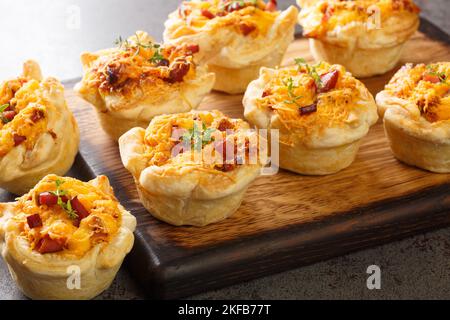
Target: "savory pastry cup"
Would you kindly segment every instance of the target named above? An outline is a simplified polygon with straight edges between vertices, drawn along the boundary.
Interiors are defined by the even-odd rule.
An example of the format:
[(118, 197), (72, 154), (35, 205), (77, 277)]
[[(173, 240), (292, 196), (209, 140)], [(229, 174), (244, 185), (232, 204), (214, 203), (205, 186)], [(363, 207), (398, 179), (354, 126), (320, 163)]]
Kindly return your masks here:
[(310, 49), (315, 59), (343, 65), (356, 77), (368, 77), (384, 73), (394, 68), (400, 58), (404, 44), (416, 31), (419, 25), (419, 9), (412, 0), (366, 0), (344, 1), (333, 0), (323, 1), (296, 0), (302, 9), (299, 15), (299, 22), (302, 26), (304, 36), (310, 39)]
[(394, 76), (386, 86), (384, 90), (377, 94), (376, 98), (380, 115), (384, 117), (385, 132), (390, 142), (391, 148), (395, 157), (404, 163), (434, 172), (441, 173), (450, 173), (450, 62), (441, 62), (427, 65), (419, 64), (415, 66), (408, 64), (402, 67)]
[(41, 71), (39, 65), (33, 61), (26, 61), (23, 67), (23, 76), (0, 83), (0, 187), (16, 194), (22, 194), (27, 192), (41, 179), (47, 174), (52, 173), (63, 175), (69, 170), (73, 163), (78, 150), (79, 140), (79, 132), (75, 118), (67, 106), (64, 94), (64, 88), (60, 82), (53, 78), (42, 79)]
[(169, 114), (189, 111), (197, 107), (206, 94), (210, 92), (215, 80), (214, 74), (208, 72), (206, 66), (197, 66), (193, 60), (193, 55), (199, 51), (199, 47), (195, 45), (185, 44), (177, 46), (157, 44), (146, 32), (139, 31), (127, 40), (118, 39), (116, 48), (102, 50), (95, 53), (83, 53), (81, 57), (84, 73), (82, 80), (74, 87), (79, 95), (95, 107), (102, 126), (106, 133), (116, 140), (124, 133), (135, 126), (146, 127), (154, 116), (162, 114)]
[(120, 154), (124, 165), (134, 177), (139, 196), (145, 208), (156, 218), (176, 226), (187, 225), (202, 226), (222, 220), (234, 213), (239, 207), (249, 184), (259, 175), (262, 165), (265, 161), (265, 145), (260, 142), (259, 135), (254, 131), (248, 131), (249, 126), (244, 120), (227, 118), (219, 111), (193, 111), (189, 113), (159, 116), (154, 118), (147, 129), (135, 128), (123, 135), (119, 140)]
[(243, 100), (245, 118), (253, 125), (259, 128), (279, 130), (279, 157), (280, 167), (297, 173), (309, 175), (323, 175), (335, 173), (347, 167), (353, 162), (359, 148), (362, 138), (367, 134), (369, 129), (378, 119), (376, 104), (371, 94), (363, 84), (357, 80), (340, 65), (330, 65), (324, 62), (309, 66), (303, 59), (296, 59), (296, 66), (279, 69), (262, 68), (258, 79), (251, 82), (248, 87)]
[(87, 183), (71, 178), (48, 175), (41, 180), (30, 192), (17, 199), (17, 202), (0, 204), (0, 247), (2, 255), (8, 266), (12, 276), (24, 294), (33, 299), (91, 299), (109, 287), (127, 253), (131, 250), (134, 240), (133, 232), (136, 225), (136, 219), (122, 207), (115, 197), (107, 177), (101, 176)]
[(293, 39), (298, 11), (293, 5), (284, 11), (277, 11), (276, 0), (271, 0), (266, 3), (260, 0), (231, 1), (227, 0), (212, 0), (206, 1), (194, 0), (192, 1), (183, 1), (178, 9), (170, 15), (165, 24), (164, 40), (173, 44), (188, 43), (194, 43), (199, 45), (202, 51), (199, 57), (216, 75), (216, 82), (213, 89), (232, 94), (243, 93), (250, 81), (258, 77), (260, 67), (265, 66), (273, 67), (280, 64), (289, 44)]

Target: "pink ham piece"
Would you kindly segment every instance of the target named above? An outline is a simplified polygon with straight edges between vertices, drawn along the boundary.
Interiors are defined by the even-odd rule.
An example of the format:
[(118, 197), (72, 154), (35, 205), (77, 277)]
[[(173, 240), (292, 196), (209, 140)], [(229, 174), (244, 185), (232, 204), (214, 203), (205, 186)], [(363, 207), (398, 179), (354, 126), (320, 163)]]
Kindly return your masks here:
[(89, 212), (79, 200), (77, 197), (74, 197), (70, 202), (73, 210), (77, 212), (78, 218), (74, 221), (74, 225), (79, 227), (80, 221), (89, 216)]
[(40, 239), (35, 249), (41, 254), (58, 252), (63, 250), (63, 245), (59, 242), (55, 240), (51, 239), (49, 235), (47, 235)]
[[(44, 192), (40, 194), (39, 193), (38, 202), (39, 200), (39, 205), (44, 205), (51, 206), (56, 205), (58, 201), (58, 197), (54, 194), (49, 192)], [(60, 197), (63, 202), (66, 203), (68, 200), (67, 196), (62, 196)]]
[(27, 137), (23, 136), (17, 134), (14, 134), (13, 137), (14, 142), (14, 146), (17, 146), (24, 142), (27, 139), (25, 138)]
[(320, 89), (319, 90), (320, 93), (324, 93), (329, 91), (335, 88), (339, 77), (339, 71), (337, 70), (333, 70), (331, 71), (326, 73), (320, 76), (321, 81), (322, 85)]
[(30, 228), (31, 229), (39, 227), (42, 227), (42, 222), (41, 218), (39, 214), (34, 214), (27, 217), (27, 223)]
[(269, 0), (269, 1), (266, 5), (265, 11), (266, 9), (266, 11), (270, 11), (272, 12), (277, 11), (277, 0)]

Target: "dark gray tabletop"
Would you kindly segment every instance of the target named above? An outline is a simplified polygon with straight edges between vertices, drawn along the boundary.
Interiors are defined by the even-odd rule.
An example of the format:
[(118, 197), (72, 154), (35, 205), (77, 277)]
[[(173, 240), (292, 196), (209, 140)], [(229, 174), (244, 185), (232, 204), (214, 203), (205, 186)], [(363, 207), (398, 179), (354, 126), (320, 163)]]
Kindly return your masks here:
[[(363, 251), (287, 272), (192, 297), (202, 299), (318, 299), (339, 298), (360, 299), (393, 298), (450, 299), (450, 228), (414, 237), (398, 242)], [(138, 29), (146, 30), (160, 40), (166, 15), (177, 6), (178, 0), (70, 0), (50, 1), (2, 0), (0, 4), (0, 12), (9, 12), (0, 19), (0, 35), (3, 43), (8, 44), (8, 50), (2, 50), (0, 62), (0, 79), (16, 75), (23, 60), (33, 58), (41, 63), (44, 73), (63, 79), (78, 78), (81, 72), (79, 53), (85, 50), (93, 50), (110, 46), (117, 36), (131, 34)], [(126, 268), (122, 268), (110, 289), (103, 293), (98, 299), (138, 299), (145, 298)], [(449, 0), (421, 0), (423, 15), (446, 32), (450, 34)], [(25, 298), (17, 289), (8, 272), (4, 262), (0, 260), (0, 299), (21, 299)], [(381, 290), (369, 290), (366, 285), (367, 269), (371, 265), (378, 265), (381, 269)], [(285, 7), (294, 1), (279, 0), (280, 6)], [(17, 24), (18, 16), (21, 22)]]

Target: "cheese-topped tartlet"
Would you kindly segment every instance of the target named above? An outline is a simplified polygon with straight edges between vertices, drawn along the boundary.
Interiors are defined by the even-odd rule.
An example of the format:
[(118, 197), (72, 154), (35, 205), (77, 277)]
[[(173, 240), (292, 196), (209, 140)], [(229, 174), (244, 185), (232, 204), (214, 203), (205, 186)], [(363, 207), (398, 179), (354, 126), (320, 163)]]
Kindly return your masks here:
[(441, 62), (427, 65), (419, 64), (415, 66), (408, 64), (402, 67), (394, 76), (386, 86), (384, 90), (377, 94), (376, 98), (380, 115), (384, 117), (384, 124), (386, 133), (390, 141), (391, 148), (396, 158), (404, 162), (433, 172), (444, 173), (450, 172), (450, 62)]
[(49, 173), (65, 174), (73, 164), (79, 146), (79, 132), (75, 118), (67, 106), (64, 94), (64, 88), (58, 80), (51, 78), (42, 79), (41, 71), (39, 65), (33, 61), (26, 61), (23, 67), (23, 75), (0, 84), (0, 187), (16, 194), (22, 194), (29, 191), (39, 180)]
[(177, 44), (184, 43), (196, 43), (203, 49), (198, 58), (207, 63), (211, 71), (215, 72), (217, 78), (213, 89), (232, 94), (244, 92), (249, 82), (257, 77), (260, 67), (265, 66), (273, 67), (279, 64), (289, 44), (293, 39), (298, 11), (293, 5), (284, 11), (277, 10), (277, 0), (264, 1), (258, 0), (232, 1), (228, 0), (212, 0), (206, 1), (195, 0), (191, 1), (183, 1), (178, 9), (169, 15), (169, 19), (165, 23), (164, 41)]
[(416, 31), (419, 25), (419, 9), (412, 0), (364, 0), (346, 1), (334, 0), (320, 1), (296, 0), (302, 8), (299, 17), (299, 21), (303, 28), (304, 36), (310, 38), (310, 48), (314, 58), (318, 61), (322, 60), (343, 65), (356, 77), (367, 77), (384, 73), (392, 69), (398, 63), (404, 44)]
[(349, 166), (353, 161), (359, 148), (361, 140), (368, 132), (369, 128), (378, 121), (377, 108), (373, 97), (364, 85), (357, 80), (340, 65), (330, 65), (324, 62), (309, 66), (303, 59), (296, 59), (296, 66), (279, 69), (262, 68), (259, 79), (252, 81), (247, 89), (243, 102), (245, 110), (244, 115), (247, 120), (258, 128), (273, 129), (279, 130), (279, 154), (280, 167), (298, 173), (310, 175), (322, 175), (334, 173)]
[(259, 175), (262, 164), (266, 163), (265, 151), (266, 147), (255, 131), (248, 131), (249, 126), (244, 120), (227, 118), (219, 111), (193, 111), (189, 113), (159, 116), (154, 118), (147, 129), (135, 128), (123, 135), (119, 140), (120, 152), (123, 164), (133, 175), (141, 201), (150, 213), (159, 219), (176, 226), (185, 225), (202, 226), (225, 219), (237, 210), (250, 183)]
[(83, 53), (81, 57), (84, 73), (82, 80), (74, 87), (80, 96), (95, 106), (103, 128), (116, 141), (123, 133), (136, 126), (146, 127), (151, 119), (156, 115), (190, 111), (197, 107), (206, 94), (210, 92), (215, 80), (214, 74), (207, 71), (207, 67), (197, 65), (193, 60), (193, 55), (199, 52), (200, 48), (197, 44), (169, 45), (162, 45), (153, 41), (149, 34), (139, 30), (135, 35), (126, 40), (118, 39), (116, 48), (102, 50), (95, 53)]
[(17, 202), (0, 204), (0, 246), (3, 257), (7, 263), (13, 277), (24, 294), (33, 299), (90, 299), (101, 293), (110, 285), (127, 253), (131, 250), (134, 240), (133, 232), (136, 225), (136, 219), (121, 206), (115, 197), (107, 177), (100, 176), (90, 182), (84, 182), (71, 178), (48, 175), (41, 180), (30, 192), (17, 199)]

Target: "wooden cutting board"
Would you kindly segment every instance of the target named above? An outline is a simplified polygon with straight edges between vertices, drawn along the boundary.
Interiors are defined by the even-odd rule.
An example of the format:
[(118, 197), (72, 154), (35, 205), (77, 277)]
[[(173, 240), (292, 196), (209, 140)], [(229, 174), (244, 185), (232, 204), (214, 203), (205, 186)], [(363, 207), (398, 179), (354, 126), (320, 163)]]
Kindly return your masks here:
[[(138, 219), (135, 246), (127, 261), (133, 275), (150, 296), (158, 298), (176, 298), (266, 275), (370, 246), (379, 244), (450, 223), (450, 174), (434, 174), (399, 163), (391, 154), (381, 123), (376, 124), (365, 139), (355, 162), (348, 168), (337, 174), (323, 177), (309, 177), (281, 171), (275, 176), (261, 177), (250, 187), (238, 212), (225, 221), (205, 227), (174, 227), (154, 219), (139, 203), (132, 177), (122, 166), (117, 145), (103, 133), (91, 107), (68, 91), (68, 100), (79, 121), (82, 140), (80, 152), (93, 174), (105, 174), (109, 176), (120, 200)], [(417, 34), (407, 45), (401, 62), (413, 63), (450, 60), (450, 46), (430, 39), (423, 34)], [(200, 109), (218, 109), (233, 117), (243, 117), (242, 97), (213, 93), (206, 98)], [(293, 57), (304, 57), (311, 61), (307, 39), (298, 39), (290, 46), (284, 64), (292, 63)], [(393, 71), (388, 74), (364, 80), (371, 92), (375, 95), (393, 75)]]
[[(130, 271), (151, 298), (178, 298), (300, 266), (450, 224), (450, 174), (434, 174), (399, 163), (391, 154), (381, 123), (376, 124), (365, 139), (355, 162), (348, 168), (334, 175), (319, 177), (302, 176), (281, 170), (277, 175), (258, 178), (248, 191), (238, 212), (225, 221), (205, 227), (174, 227), (154, 219), (140, 204), (132, 177), (122, 166), (117, 145), (104, 134), (92, 108), (68, 89), (67, 99), (79, 123), (81, 134), (80, 153), (71, 174), (85, 179), (100, 174), (108, 175), (121, 203), (136, 216), (138, 221), (135, 245), (126, 262)], [(401, 61), (413, 63), (450, 60), (450, 47), (419, 32), (407, 45)], [(206, 98), (200, 109), (218, 109), (233, 117), (243, 117), (242, 97), (213, 93)], [(294, 57), (304, 57), (311, 61), (307, 39), (297, 39), (289, 48), (284, 64), (291, 64)], [(393, 75), (393, 71), (385, 75), (363, 80), (371, 92), (375, 95)]]

